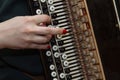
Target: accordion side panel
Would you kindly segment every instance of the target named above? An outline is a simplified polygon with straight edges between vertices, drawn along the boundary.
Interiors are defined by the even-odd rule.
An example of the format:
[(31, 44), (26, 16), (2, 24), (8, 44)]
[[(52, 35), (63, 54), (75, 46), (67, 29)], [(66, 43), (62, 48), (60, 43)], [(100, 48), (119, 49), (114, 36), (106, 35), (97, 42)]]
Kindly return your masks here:
[(87, 6), (86, 0), (29, 0), (29, 3), (31, 11), (32, 14), (35, 15), (47, 14), (48, 15), (51, 17), (51, 22), (49, 26), (48, 24), (48, 27), (65, 28), (67, 31), (67, 33), (62, 35), (55, 35), (51, 40), (49, 44), (50, 44), (51, 48), (47, 50), (41, 51), (41, 56), (45, 73), (45, 76), (46, 80), (105, 80), (105, 76), (103, 70), (101, 61), (95, 38), (89, 13)]
[(94, 32), (91, 20), (89, 13), (89, 12), (86, 0), (84, 0), (86, 7), (86, 9), (89, 21), (90, 25), (93, 38), (95, 46), (96, 46), (96, 53), (95, 58), (98, 59), (100, 68), (99, 68), (101, 72), (100, 73), (101, 76), (103, 80), (106, 80), (103, 67), (102, 64), (101, 59), (97, 45), (96, 40), (94, 33)]
[[(93, 0), (92, 1), (88, 0), (85, 1), (87, 1), (90, 14), (92, 21), (93, 27), (95, 34), (98, 46), (99, 51), (101, 56), (102, 62), (104, 69), (105, 74), (106, 76), (106, 80), (120, 80), (120, 63), (117, 61), (120, 61), (120, 57), (119, 59), (120, 53), (119, 55), (120, 51), (120, 35), (119, 24), (116, 17), (115, 8), (114, 10), (113, 0)], [(120, 0), (115, 0), (114, 1), (117, 1), (117, 5), (118, 4), (120, 4), (119, 1)], [(120, 9), (119, 7), (120, 7), (119, 5), (116, 6), (118, 7), (116, 8)], [(119, 12), (118, 13), (119, 15)]]
[[(85, 59), (93, 60), (93, 62), (91, 61), (92, 62), (87, 61), (89, 62), (83, 62), (84, 66), (83, 67), (84, 71), (85, 69), (86, 71), (85, 71), (87, 76), (86, 77), (88, 78), (85, 78), (89, 80), (91, 78), (87, 77), (90, 75), (98, 76), (99, 74), (99, 79), (105, 80), (105, 77), (101, 61), (99, 53), (96, 42), (94, 32), (93, 30), (91, 21), (87, 5), (86, 0), (75, 0), (70, 2), (70, 1), (68, 0), (70, 9), (71, 13), (71, 14), (73, 17), (74, 18), (78, 18), (76, 19), (72, 19), (73, 24), (74, 22), (74, 27), (77, 26), (76, 31), (78, 30), (77, 34), (78, 33), (84, 32), (82, 33), (84, 34), (79, 34), (75, 35), (78, 36), (76, 37), (80, 39), (81, 35), (83, 36), (81, 37), (86, 36), (87, 36), (86, 38), (87, 40), (89, 36), (90, 38), (88, 39), (91, 39), (90, 45), (89, 43), (86, 43), (87, 46), (91, 45), (91, 50), (89, 46), (87, 50), (85, 47), (85, 49), (83, 48), (82, 50), (82, 46), (79, 45), (83, 44), (82, 42), (78, 42), (81, 41), (82, 40), (77, 40), (79, 41), (76, 43), (81, 43), (77, 46), (80, 46), (79, 49), (83, 52), (79, 52), (81, 53), (80, 57), (83, 56), (83, 61), (85, 61)], [(96, 65), (98, 69), (97, 70), (91, 69), (90, 74), (89, 72), (90, 66), (84, 67), (89, 64), (92, 63), (92, 67), (94, 67), (95, 69)], [(83, 22), (84, 25), (85, 23), (88, 25), (84, 26), (84, 30), (83, 27), (81, 29), (81, 25), (82, 23), (80, 22)], [(92, 79), (98, 79), (91, 76), (89, 76), (93, 78)], [(84, 18), (88, 18), (86, 19), (84, 19), (82, 20), (83, 16)], [(93, 74), (91, 74), (95, 72), (94, 71), (98, 73)], [(95, 59), (96, 63), (94, 61)], [(86, 53), (84, 52), (87, 51)], [(86, 69), (84, 68), (87, 68), (87, 70)], [(87, 31), (87, 35), (86, 33)], [(76, 25), (77, 24), (79, 25)]]

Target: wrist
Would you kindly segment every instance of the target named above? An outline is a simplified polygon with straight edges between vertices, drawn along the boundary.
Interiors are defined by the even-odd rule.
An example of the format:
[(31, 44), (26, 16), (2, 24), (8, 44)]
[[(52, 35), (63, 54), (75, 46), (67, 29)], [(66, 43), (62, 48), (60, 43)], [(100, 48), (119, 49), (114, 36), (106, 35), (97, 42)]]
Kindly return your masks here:
[(0, 24), (0, 49), (1, 49), (5, 48), (4, 41), (5, 43), (4, 37), (4, 33), (3, 35), (4, 32), (2, 30), (2, 26), (3, 26), (1, 22)]

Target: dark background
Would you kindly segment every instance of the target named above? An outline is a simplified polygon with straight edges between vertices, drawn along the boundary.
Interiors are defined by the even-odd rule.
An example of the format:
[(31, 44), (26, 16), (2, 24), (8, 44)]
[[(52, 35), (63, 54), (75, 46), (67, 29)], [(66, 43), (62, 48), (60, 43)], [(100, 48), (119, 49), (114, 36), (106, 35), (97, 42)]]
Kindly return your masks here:
[[(106, 77), (106, 80), (120, 80), (120, 31), (118, 27), (116, 27), (117, 22), (115, 13), (113, 4), (112, 0), (87, 0), (89, 10), (91, 19), (92, 19), (92, 22), (96, 38), (98, 46), (99, 51), (101, 56), (102, 62), (104, 69)], [(119, 7), (120, 9), (120, 6), (118, 6)]]

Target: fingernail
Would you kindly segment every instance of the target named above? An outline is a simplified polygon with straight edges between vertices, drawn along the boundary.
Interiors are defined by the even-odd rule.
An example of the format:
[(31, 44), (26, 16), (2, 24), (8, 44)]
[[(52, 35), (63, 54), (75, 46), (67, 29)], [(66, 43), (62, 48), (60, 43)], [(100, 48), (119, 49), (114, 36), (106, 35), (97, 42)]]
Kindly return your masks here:
[(67, 30), (65, 28), (62, 33), (62, 34), (66, 34), (67, 32)]
[(47, 48), (49, 49), (50, 48), (50, 44)]
[(40, 23), (41, 26), (46, 26), (46, 23)]

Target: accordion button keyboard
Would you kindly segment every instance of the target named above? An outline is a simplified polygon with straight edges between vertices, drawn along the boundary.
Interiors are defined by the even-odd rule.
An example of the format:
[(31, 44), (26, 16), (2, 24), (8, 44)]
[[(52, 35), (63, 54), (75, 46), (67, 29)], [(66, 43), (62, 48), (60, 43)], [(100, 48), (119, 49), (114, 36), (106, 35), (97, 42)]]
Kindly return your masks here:
[[(51, 48), (45, 51), (46, 52), (45, 57), (47, 61), (44, 61), (48, 63), (47, 70), (50, 69), (50, 71), (48, 71), (52, 78), (49, 79), (52, 80), (92, 80), (90, 79), (96, 80), (96, 78), (98, 79), (102, 76), (98, 73), (100, 73), (99, 66), (97, 66), (99, 63), (98, 58), (94, 51), (96, 48), (93, 37), (91, 32), (88, 15), (87, 14), (86, 16), (87, 12), (85, 8), (86, 4), (85, 6), (84, 0), (32, 0), (35, 2), (34, 5), (36, 14), (40, 15), (41, 14), (46, 14), (50, 16), (51, 16), (51, 24), (49, 25), (55, 25), (51, 27), (61, 28), (65, 28), (67, 31), (67, 33), (63, 35), (56, 35), (51, 39), (50, 44)], [(89, 78), (85, 78), (85, 77), (89, 75)], [(69, 10), (68, 7), (71, 7)], [(90, 75), (94, 75), (94, 77), (92, 76)], [(94, 64), (94, 68), (93, 66)], [(80, 36), (77, 36), (78, 35)]]

